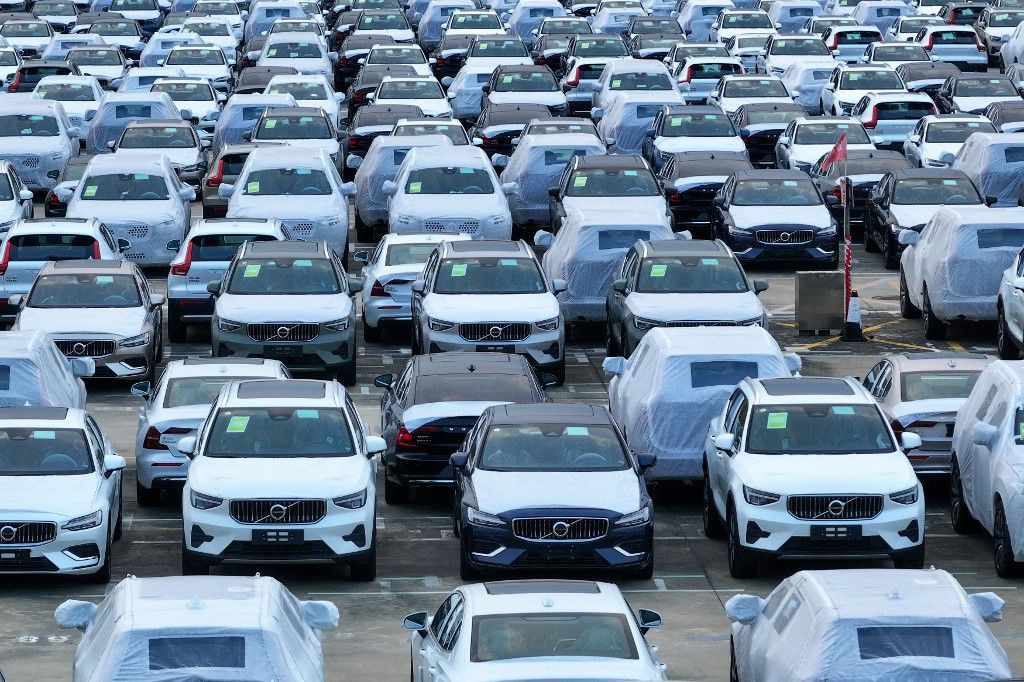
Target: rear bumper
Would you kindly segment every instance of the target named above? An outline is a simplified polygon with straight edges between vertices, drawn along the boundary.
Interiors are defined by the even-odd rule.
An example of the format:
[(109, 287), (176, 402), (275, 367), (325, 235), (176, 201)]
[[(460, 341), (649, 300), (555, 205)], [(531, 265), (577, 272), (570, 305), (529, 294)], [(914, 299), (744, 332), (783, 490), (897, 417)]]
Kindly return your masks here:
[(389, 480), (405, 485), (432, 486), (445, 486), (453, 484), (453, 473), (449, 462), (450, 454), (440, 454), (404, 450), (393, 452), (388, 452), (383, 456), (385, 464), (385, 475)]

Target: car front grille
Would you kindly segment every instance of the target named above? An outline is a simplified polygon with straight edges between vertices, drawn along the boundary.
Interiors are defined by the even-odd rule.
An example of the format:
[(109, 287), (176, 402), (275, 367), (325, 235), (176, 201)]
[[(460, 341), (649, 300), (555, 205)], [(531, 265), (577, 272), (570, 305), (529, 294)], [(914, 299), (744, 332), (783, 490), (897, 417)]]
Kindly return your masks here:
[(8, 161), (17, 167), (34, 168), (38, 167), (40, 164), (40, 157), (35, 155), (20, 155), (18, 156), (4, 156)]
[(247, 331), (250, 338), (255, 341), (264, 342), (306, 342), (317, 338), (319, 334), (319, 325), (314, 323), (259, 323), (247, 325)]
[(65, 355), (69, 357), (103, 357), (113, 354), (116, 348), (116, 343), (112, 340), (88, 340), (84, 339), (80, 340), (73, 339), (69, 340), (59, 339), (54, 341), (60, 351)]
[(686, 321), (672, 321), (663, 323), (659, 323), (659, 326), (668, 327), (722, 327), (745, 326), (753, 326), (749, 323), (743, 323), (735, 321), (709, 320), (700, 320), (694, 321), (688, 320)]
[(233, 500), (230, 504), (230, 515), (236, 521), (243, 524), (310, 524), (319, 522), (326, 515), (326, 502), (322, 500), (289, 500)]
[(474, 234), (480, 229), (480, 221), (473, 219), (428, 219), (424, 221), (424, 228), (426, 232), (443, 233), (449, 233), (453, 232), (469, 234)]
[(515, 323), (486, 322), (482, 323), (468, 323), (459, 325), (460, 336), (468, 341), (522, 341), (530, 336), (531, 327), (530, 323)]
[(520, 539), (551, 541), (592, 540), (604, 537), (608, 531), (608, 520), (604, 518), (576, 517), (548, 517), (544, 518), (517, 518), (512, 521), (513, 534)]
[(40, 544), (52, 541), (56, 534), (56, 524), (51, 522), (30, 522), (0, 521), (0, 545), (31, 544)]
[(817, 520), (841, 520), (872, 519), (881, 513), (883, 505), (883, 497), (879, 495), (807, 495), (805, 496), (788, 496), (787, 501), (787, 508), (790, 514), (798, 519)]
[(773, 229), (771, 230), (758, 230), (754, 233), (757, 241), (768, 244), (800, 244), (807, 243), (813, 240), (814, 232), (811, 230), (785, 230)]

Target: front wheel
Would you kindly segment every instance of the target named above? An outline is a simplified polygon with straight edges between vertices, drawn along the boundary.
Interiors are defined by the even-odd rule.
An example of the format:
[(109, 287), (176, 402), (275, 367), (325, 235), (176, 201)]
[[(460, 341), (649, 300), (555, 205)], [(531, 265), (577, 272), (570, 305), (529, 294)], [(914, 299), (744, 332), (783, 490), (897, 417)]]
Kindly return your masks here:
[(993, 531), (993, 548), (994, 564), (997, 575), (1002, 578), (1017, 578), (1024, 574), (1024, 564), (1015, 561), (1010, 533), (1001, 499), (996, 501)]
[(958, 462), (955, 453), (951, 459), (950, 478), (950, 519), (953, 530), (959, 534), (968, 534), (976, 530), (976, 522), (972, 516), (966, 504)]
[(719, 513), (715, 506), (710, 481), (709, 473), (706, 469), (704, 473), (702, 518), (703, 526), (703, 531), (706, 537), (713, 539), (720, 539), (726, 536), (726, 528), (722, 521)]
[(377, 572), (376, 549), (376, 538), (374, 538), (371, 547), (371, 551), (367, 558), (357, 563), (350, 565), (350, 576), (353, 581), (362, 582), (369, 582), (375, 580)]
[(894, 568), (901, 569), (919, 569), (923, 568), (924, 563), (925, 545), (923, 541), (920, 545), (912, 549), (903, 551), (898, 554), (892, 556)]
[(1017, 360), (1020, 356), (1020, 348), (1013, 336), (1007, 324), (1004, 308), (999, 305), (998, 312), (997, 343), (998, 353), (1000, 358), (1006, 360)]
[(357, 380), (356, 373), (356, 361), (354, 358), (351, 360), (343, 363), (338, 373), (338, 381), (345, 386), (354, 386)]
[(750, 579), (757, 577), (758, 565), (757, 560), (753, 553), (742, 545), (740, 539), (737, 519), (734, 509), (728, 509), (728, 524), (729, 528), (728, 541), (728, 564), (730, 575), (737, 579)]

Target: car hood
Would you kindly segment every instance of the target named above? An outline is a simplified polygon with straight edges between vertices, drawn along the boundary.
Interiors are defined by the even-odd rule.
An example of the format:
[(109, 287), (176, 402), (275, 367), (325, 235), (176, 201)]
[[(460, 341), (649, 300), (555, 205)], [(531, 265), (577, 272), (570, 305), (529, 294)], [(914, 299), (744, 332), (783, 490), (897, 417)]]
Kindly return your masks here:
[(149, 225), (177, 217), (171, 207), (171, 202), (177, 200), (173, 197), (167, 200), (149, 201), (82, 201), (75, 196), (69, 204), (67, 216), (84, 218), (103, 216), (108, 225), (124, 221), (136, 221)]
[(637, 316), (662, 321), (695, 320), (720, 320), (733, 321), (746, 320), (763, 315), (764, 310), (756, 295), (751, 291), (739, 293), (697, 293), (691, 294), (669, 293), (631, 293), (626, 299), (626, 306)]
[(533, 65), (533, 60), (529, 57), (495, 57), (491, 58), (479, 57), (472, 57), (465, 60), (464, 67), (470, 66), (474, 69), (478, 68), (489, 67), (493, 69), (503, 65), (515, 66), (520, 65)]
[(641, 662), (614, 658), (564, 656), (560, 657), (545, 656), (540, 658), (524, 659), (514, 659), (473, 664), (472, 672), (465, 674), (460, 673), (460, 681), (465, 682), (503, 682), (511, 679), (526, 680), (590, 680), (597, 682), (604, 680), (614, 680), (618, 682), (633, 682), (643, 680), (659, 679), (657, 671), (649, 668)]
[(147, 313), (145, 307), (129, 308), (25, 308), (19, 313), (17, 323), (20, 330), (43, 330), (51, 334), (61, 336), (89, 334), (104, 337), (118, 336), (125, 337), (134, 336), (143, 332), (143, 326)]
[(959, 152), (963, 146), (963, 143), (939, 143), (925, 142), (921, 147), (921, 155), (926, 159), (935, 161), (939, 161), (944, 154), (949, 153), (955, 156), (959, 154)]
[(831, 455), (745, 455), (734, 465), (744, 482), (758, 489), (787, 495), (810, 494), (886, 494), (911, 487), (918, 481), (907, 458), (900, 452), (875, 454)]
[[(281, 195), (258, 196), (246, 195), (237, 190), (229, 201), (227, 218), (241, 218), (248, 217), (257, 218), (276, 217), (293, 220), (307, 218), (319, 221), (329, 217), (339, 217), (342, 197), (337, 194), (313, 197), (298, 195), (291, 196)], [(236, 184), (236, 189), (241, 189), (240, 184)]]
[(1011, 102), (1020, 101), (1020, 96), (987, 96), (975, 97), (953, 96), (952, 100), (958, 110), (965, 112), (981, 112), (991, 104), (998, 102)]
[[(830, 152), (834, 145), (804, 145), (796, 144), (791, 147), (790, 154), (790, 159), (795, 162), (797, 161), (813, 165), (824, 155)], [(863, 144), (848, 144), (848, 150), (862, 150), (873, 151), (876, 149), (874, 145), (869, 143)]]
[(842, 103), (855, 104), (863, 97), (868, 94), (873, 93), (883, 94), (890, 93), (905, 93), (905, 90), (890, 89), (874, 90), (862, 90), (842, 89), (835, 92), (835, 98)]
[(360, 454), (346, 457), (292, 458), (268, 458), (252, 457), (238, 458), (196, 457), (189, 466), (188, 483), (193, 490), (227, 499), (274, 498), (318, 498), (329, 499), (358, 492), (370, 485), (372, 469), (369, 461)]
[(957, 412), (967, 399), (961, 398), (934, 399), (902, 402), (894, 405), (890, 411), (890, 416), (905, 426), (919, 419), (933, 420), (937, 417), (955, 418)]
[(750, 104), (759, 103), (773, 104), (775, 103), (792, 104), (794, 100), (790, 97), (763, 97), (741, 98), (726, 97), (719, 102), (719, 106), (727, 113), (734, 113), (742, 106)]
[(156, 153), (164, 156), (171, 162), (172, 166), (191, 166), (199, 163), (199, 152), (196, 148), (172, 149), (118, 149), (115, 156), (150, 155)]
[(499, 514), (510, 510), (529, 508), (589, 508), (606, 509), (622, 514), (632, 513), (640, 509), (640, 489), (637, 474), (630, 468), (622, 471), (604, 472), (518, 472), (474, 470), (472, 474), (472, 483), (480, 511), (491, 514)]
[(447, 401), (439, 402), (425, 403), (414, 405), (403, 411), (402, 416), (402, 424), (411, 432), (423, 425), (439, 419), (454, 417), (464, 417), (469, 416), (478, 417), (489, 407), (499, 405), (510, 404), (505, 401)]
[(534, 322), (559, 316), (559, 307), (557, 299), (551, 293), (530, 294), (472, 295), (438, 294), (432, 293), (424, 299), (424, 310), (428, 316), (457, 323), (467, 323), (487, 321), (508, 322)]
[[(391, 203), (391, 216), (401, 213), (417, 219), (445, 216), (442, 220), (450, 218), (454, 219), (453, 214), (462, 218), (484, 218), (495, 213), (508, 211), (507, 199), (499, 190), (488, 194), (474, 194), (470, 200), (460, 201), (459, 195), (439, 194), (414, 194), (400, 193), (395, 195)], [(457, 205), (459, 213), (453, 213)]]
[(563, 198), (563, 206), (568, 214), (569, 209), (591, 212), (596, 216), (606, 211), (635, 213), (636, 212), (643, 212), (635, 218), (639, 221), (648, 221), (651, 213), (656, 213), (660, 216), (667, 216), (667, 205), (665, 199), (659, 195), (632, 197), (623, 196), (601, 197), (575, 197), (567, 196)]
[(805, 225), (822, 227), (830, 225), (832, 220), (829, 212), (825, 205), (807, 206), (737, 206), (733, 205), (727, 209), (738, 227), (748, 227), (756, 225), (772, 226), (781, 225)]
[(66, 138), (62, 135), (50, 137), (0, 137), (0, 145), (3, 149), (5, 154), (11, 155), (22, 154), (37, 154), (52, 150), (66, 144)]
[(687, 137), (659, 137), (655, 139), (654, 145), (658, 151), (668, 154), (693, 151), (734, 151), (745, 152), (747, 148), (739, 136), (721, 137)]
[(81, 475), (55, 476), (22, 476), (0, 477), (0, 495), (4, 501), (4, 514), (11, 515), (21, 512), (60, 516), (71, 518), (91, 513), (98, 508), (97, 500), (100, 478), (94, 474)]
[(790, 65), (798, 63), (804, 65), (816, 65), (834, 67), (836, 63), (831, 57), (819, 56), (815, 57), (811, 56), (797, 55), (768, 55), (765, 60), (765, 64), (768, 69), (775, 68), (785, 71)]
[(900, 205), (890, 204), (890, 211), (897, 219), (903, 228), (922, 225), (928, 221), (940, 207), (936, 205)]
[(327, 322), (348, 317), (352, 308), (352, 299), (345, 294), (313, 295), (234, 295), (226, 293), (217, 299), (215, 308), (217, 317), (243, 323), (261, 323), (273, 321), (309, 323)]

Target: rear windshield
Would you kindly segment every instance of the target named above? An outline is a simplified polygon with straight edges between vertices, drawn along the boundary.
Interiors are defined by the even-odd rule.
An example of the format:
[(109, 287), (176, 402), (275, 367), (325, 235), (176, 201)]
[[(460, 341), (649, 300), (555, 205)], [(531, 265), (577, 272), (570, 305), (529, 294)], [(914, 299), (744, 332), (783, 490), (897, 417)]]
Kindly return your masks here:
[(977, 44), (977, 34), (973, 31), (934, 31), (927, 38), (934, 44)]
[(1009, 247), (1019, 249), (1024, 245), (1024, 229), (1004, 228), (983, 228), (978, 230), (977, 235), (978, 245), (979, 249), (993, 248), (1005, 248)]
[(576, 170), (570, 181), (565, 195), (580, 197), (636, 196), (653, 196), (660, 195), (658, 183), (648, 169), (595, 169)]
[(609, 90), (632, 90), (653, 91), (670, 90), (675, 89), (669, 77), (664, 73), (654, 71), (645, 73), (630, 72), (611, 75)]
[(426, 375), (420, 376), (415, 383), (415, 403), (461, 401), (501, 401), (517, 403), (533, 403), (536, 398), (530, 379), (523, 374), (478, 374)]
[(529, 54), (521, 40), (499, 40), (480, 40), (475, 43), (469, 55), (475, 57), (484, 57), (488, 58), (497, 57), (528, 57)]
[(193, 261), (230, 262), (235, 256), (241, 244), (251, 241), (275, 241), (274, 237), (267, 235), (226, 234), (220, 235), (206, 235), (194, 237), (191, 241), (191, 257)]
[(266, 140), (311, 139), (332, 139), (332, 133), (326, 118), (322, 115), (308, 116), (294, 116), (276, 115), (264, 117), (253, 137), (257, 139)]
[(741, 65), (732, 63), (699, 63), (687, 67), (688, 74), (691, 80), (717, 80), (724, 75), (743, 73), (743, 69)]
[(100, 258), (99, 245), (93, 237), (86, 235), (50, 234), (39, 234), (35, 235), (19, 235), (9, 238), (10, 249), (8, 254), (11, 261), (50, 261)]
[(745, 78), (726, 81), (723, 93), (724, 97), (737, 98), (778, 97), (789, 97), (789, 93), (782, 81), (775, 79), (752, 79)]
[(228, 376), (217, 376), (215, 377), (185, 377), (169, 380), (165, 392), (163, 407), (168, 408), (173, 408), (191, 405), (212, 405), (217, 398), (221, 388), (228, 382), (260, 378), (258, 377)]
[(855, 31), (841, 31), (835, 34), (835, 39), (838, 44), (859, 44), (866, 45), (881, 40), (881, 36), (878, 32)]
[(901, 374), (901, 400), (910, 401), (941, 399), (966, 399), (972, 390), (980, 375), (980, 371), (959, 370), (933, 371), (907, 372)]
[(974, 78), (970, 79), (957, 79), (955, 87), (955, 96), (981, 97), (1009, 96), (1011, 97), (1018, 96), (1016, 89), (1011, 81), (1006, 78)]
[(937, 113), (933, 104), (929, 102), (917, 101), (909, 102), (882, 102), (875, 105), (876, 114), (878, 120), (917, 120), (924, 116)]
[(907, 627), (893, 626), (881, 626), (877, 627), (857, 627), (857, 636), (860, 660), (905, 657), (918, 657), (955, 658), (952, 628), (946, 627), (918, 626)]
[(893, 71), (852, 71), (841, 74), (840, 89), (863, 90), (903, 90), (904, 86), (898, 75)]
[(736, 134), (732, 123), (725, 114), (685, 114), (666, 116), (660, 132), (662, 136), (671, 137), (732, 137)]
[(300, 409), (288, 407), (239, 409), (231, 408), (218, 410), (213, 424), (210, 428), (204, 456), (215, 457), (245, 457), (268, 458), (303, 457), (347, 457), (357, 454), (343, 410), (336, 408)]
[(771, 54), (776, 55), (788, 56), (803, 55), (819, 55), (826, 56), (831, 54), (822, 40), (818, 39), (778, 39), (773, 42)]
[(798, 124), (796, 128), (795, 143), (802, 145), (834, 145), (842, 134), (846, 134), (848, 144), (870, 144), (870, 140), (861, 124), (833, 123), (811, 123), (809, 124)]
[(385, 265), (390, 266), (417, 264), (425, 264), (429, 256), (438, 245), (435, 243), (401, 243), (390, 245), (387, 249), (385, 259)]
[(149, 670), (173, 670), (199, 668), (245, 668), (245, 636), (203, 636), (196, 637), (150, 638), (148, 642), (149, 660)]
[(746, 378), (758, 378), (758, 366), (756, 362), (726, 360), (724, 361), (715, 361), (693, 362), (690, 366), (691, 384), (692, 388), (698, 388), (710, 386), (734, 386)]

